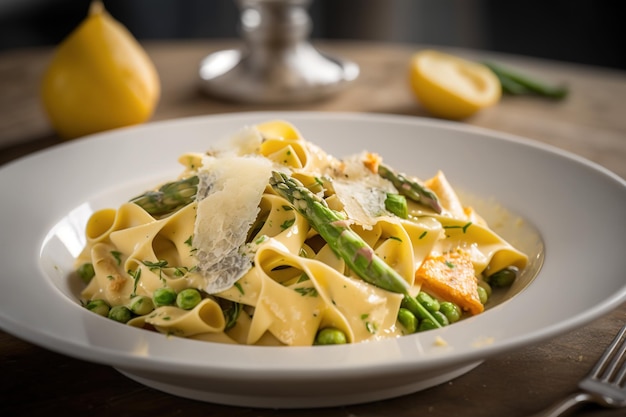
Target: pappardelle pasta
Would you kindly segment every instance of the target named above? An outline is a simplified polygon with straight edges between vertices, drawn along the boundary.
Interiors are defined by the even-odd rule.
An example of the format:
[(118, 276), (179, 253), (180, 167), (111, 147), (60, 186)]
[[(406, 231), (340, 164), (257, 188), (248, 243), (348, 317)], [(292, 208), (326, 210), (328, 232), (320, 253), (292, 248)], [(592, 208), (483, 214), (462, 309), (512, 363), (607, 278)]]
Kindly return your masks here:
[(299, 346), (364, 342), (434, 329), (483, 312), (492, 287), (509, 286), (528, 262), (527, 256), (495, 233), (471, 207), (464, 207), (442, 171), (424, 181), (396, 171), (377, 154), (364, 151), (339, 160), (304, 138), (294, 125), (279, 119), (240, 129), (205, 153), (187, 153), (178, 158), (183, 167), (179, 177), (129, 200), (117, 208), (105, 208), (92, 214), (85, 229), (87, 244), (76, 260), (77, 274), (86, 282), (81, 301), (89, 310), (128, 325), (190, 339), (234, 344)]

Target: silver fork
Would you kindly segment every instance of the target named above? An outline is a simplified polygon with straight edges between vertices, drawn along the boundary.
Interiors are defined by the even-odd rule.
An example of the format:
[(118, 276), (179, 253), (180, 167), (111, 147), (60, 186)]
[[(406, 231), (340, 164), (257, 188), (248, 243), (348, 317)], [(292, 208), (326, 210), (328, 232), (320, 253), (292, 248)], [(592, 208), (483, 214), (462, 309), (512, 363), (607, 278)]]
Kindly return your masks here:
[(539, 417), (555, 417), (562, 416), (567, 412), (584, 403), (592, 402), (608, 408), (626, 408), (626, 325), (621, 329), (590, 372), (578, 385), (579, 391), (573, 394), (540, 413), (534, 416)]

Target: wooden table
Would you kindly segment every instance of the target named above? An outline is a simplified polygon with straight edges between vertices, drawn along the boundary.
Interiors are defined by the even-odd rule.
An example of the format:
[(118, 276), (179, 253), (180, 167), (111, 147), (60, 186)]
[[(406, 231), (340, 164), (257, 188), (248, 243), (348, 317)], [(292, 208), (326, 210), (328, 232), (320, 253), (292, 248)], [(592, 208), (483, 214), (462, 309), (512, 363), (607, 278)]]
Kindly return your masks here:
[[(586, 373), (626, 319), (626, 303), (619, 308), (579, 329), (545, 342), (489, 359), (470, 373), (436, 387), (408, 396), (374, 403), (320, 410), (271, 410), (228, 407), (179, 398), (145, 387), (126, 378), (110, 367), (84, 362), (46, 350), (0, 331), (0, 416), (28, 415), (155, 416), (195, 415), (270, 416), (312, 415), (343, 416), (520, 416), (530, 415), (574, 390), (577, 382)], [(495, 107), (486, 110), (464, 122), (534, 139), (575, 153), (598, 163), (626, 179), (626, 72), (501, 55), (490, 56), (500, 61), (554, 82), (564, 82), (570, 86), (571, 94), (566, 100), (558, 102), (530, 97), (506, 97)], [(345, 42), (315, 44), (322, 50), (356, 61), (362, 67), (359, 79), (345, 91), (325, 101), (289, 106), (290, 110), (344, 111), (428, 116), (411, 95), (406, 79), (407, 62), (412, 53), (425, 46)], [(38, 83), (52, 50), (40, 48), (0, 52), (0, 164), (59, 143), (41, 109), (38, 99)], [(198, 92), (197, 68), (200, 61), (207, 53), (235, 45), (229, 41), (194, 41), (177, 43), (168, 42), (146, 43), (146, 48), (156, 64), (162, 83), (162, 97), (153, 120), (159, 120), (198, 115), (257, 110), (284, 110), (285, 106), (242, 105), (214, 100)], [(623, 410), (606, 411), (589, 405), (577, 415), (623, 416)], [(472, 58), (482, 58), (476, 51), (448, 50)]]

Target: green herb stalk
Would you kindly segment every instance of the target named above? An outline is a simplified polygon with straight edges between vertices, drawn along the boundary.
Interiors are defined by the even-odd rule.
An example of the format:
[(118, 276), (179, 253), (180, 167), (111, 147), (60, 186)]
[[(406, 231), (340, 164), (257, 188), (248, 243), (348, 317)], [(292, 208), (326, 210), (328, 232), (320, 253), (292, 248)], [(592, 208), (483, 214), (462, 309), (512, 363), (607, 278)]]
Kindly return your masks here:
[(145, 210), (152, 215), (162, 215), (170, 213), (187, 205), (195, 200), (199, 179), (196, 175), (181, 180), (167, 183), (162, 186), (156, 191), (149, 191), (130, 200), (130, 202), (134, 203), (140, 206)]
[(566, 97), (568, 93), (568, 89), (563, 86), (550, 85), (540, 80), (491, 62), (484, 62), (484, 65), (488, 67), (498, 78), (504, 93), (514, 95), (534, 94), (536, 95), (554, 99), (562, 99)]
[(427, 206), (433, 209), (436, 213), (441, 213), (442, 209), (440, 205), (436, 194), (423, 185), (414, 180), (410, 180), (404, 175), (395, 171), (386, 165), (380, 164), (378, 168), (378, 174), (382, 177), (390, 181), (397, 189), (399, 193), (416, 202)]
[(324, 200), (313, 193), (297, 180), (283, 173), (273, 172), (269, 183), (277, 193), (287, 199), (300, 214), (304, 216), (311, 225), (328, 244), (337, 255), (344, 260), (351, 270), (358, 276), (365, 281), (380, 288), (393, 292), (403, 294), (408, 308), (412, 310), (418, 310), (423, 314), (430, 316), (436, 324), (436, 320), (415, 299), (409, 295), (409, 285), (397, 272), (376, 255), (374, 251), (358, 234), (351, 230), (344, 218), (335, 211), (329, 208)]

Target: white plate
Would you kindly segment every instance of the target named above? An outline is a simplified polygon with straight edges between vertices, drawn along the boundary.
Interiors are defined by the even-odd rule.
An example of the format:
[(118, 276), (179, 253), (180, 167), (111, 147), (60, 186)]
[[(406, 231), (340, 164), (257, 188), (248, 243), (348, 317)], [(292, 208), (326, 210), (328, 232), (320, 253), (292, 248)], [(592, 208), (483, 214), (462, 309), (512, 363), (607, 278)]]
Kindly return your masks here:
[[(626, 182), (609, 171), (579, 157), (525, 139), (460, 124), (409, 117), (366, 114), (288, 113), (243, 113), (176, 120), (109, 132), (67, 143), (8, 164), (0, 168), (0, 228), (2, 235), (0, 297), (0, 325), (8, 332), (33, 343), (73, 357), (110, 365), (140, 383), (172, 394), (222, 404), (278, 408), (336, 406), (388, 398), (422, 390), (467, 372), (491, 356), (549, 338), (580, 326), (613, 309), (626, 299), (626, 285), (623, 265), (626, 231)], [(306, 138), (340, 157), (366, 149), (380, 153), (386, 161), (399, 169), (426, 178), (442, 168), (451, 183), (468, 194), (494, 200), (526, 219), (524, 233), (502, 232), (530, 253), (534, 264), (520, 286), (485, 313), (441, 329), (385, 341), (352, 345), (299, 348), (234, 346), (180, 339), (125, 326), (90, 313), (77, 303), (77, 287), (68, 279), (74, 257), (82, 248), (85, 221), (95, 209), (116, 205), (181, 171), (176, 158), (185, 151), (205, 151), (211, 143), (247, 125), (280, 117), (295, 124)], [(490, 204), (482, 204), (488, 218), (493, 216)], [(437, 339), (446, 340), (447, 346), (438, 345)]]

